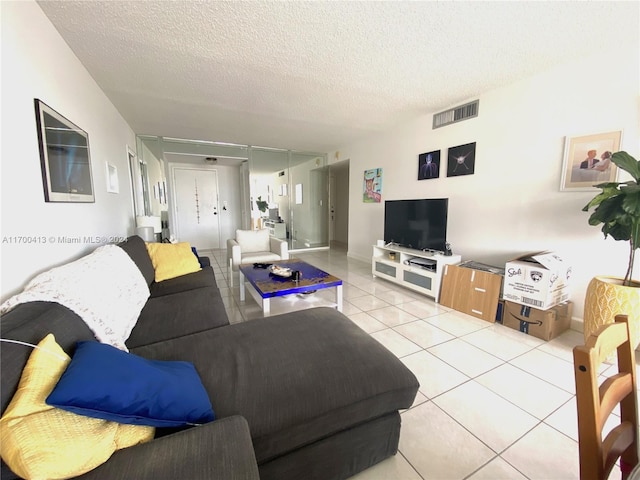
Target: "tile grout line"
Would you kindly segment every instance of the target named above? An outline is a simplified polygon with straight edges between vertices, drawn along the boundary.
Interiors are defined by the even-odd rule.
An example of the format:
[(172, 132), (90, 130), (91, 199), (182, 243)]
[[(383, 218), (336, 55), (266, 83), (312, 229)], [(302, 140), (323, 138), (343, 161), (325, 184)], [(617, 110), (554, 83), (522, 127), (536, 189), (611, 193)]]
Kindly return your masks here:
[[(414, 301), (420, 301), (420, 299), (415, 299), (397, 304), (393, 304), (386, 301), (381, 298), (376, 294), (360, 289), (367, 294), (390, 305), (370, 310), (364, 310), (356, 313), (364, 313), (373, 319), (386, 326), (385, 328), (372, 332), (366, 332), (370, 335), (385, 330), (391, 330), (413, 344), (421, 349), (417, 351), (397, 358), (402, 359), (423, 351), (430, 354), (449, 367), (454, 369), (464, 375), (468, 379), (463, 382), (431, 398), (421, 392), (420, 393), (426, 400), (418, 404), (410, 406), (405, 412), (431, 402), (441, 411), (463, 429), (477, 439), (481, 444), (486, 446), (490, 451), (494, 452), (496, 451), (462, 424), (453, 416), (441, 408), (438, 404), (433, 401), (443, 395), (459, 387), (472, 381), (478, 383), (477, 379), (482, 376), (505, 365), (508, 365), (533, 377), (561, 391), (571, 395), (568, 399), (555, 408), (542, 419), (528, 412), (515, 403), (489, 388), (479, 384), (494, 394), (522, 411), (536, 420), (533, 426), (486, 462), (464, 477), (465, 479), (469, 478), (484, 468), (496, 459), (499, 458), (526, 478), (530, 478), (501, 456), (502, 454), (519, 442), (542, 424), (565, 437), (575, 442), (575, 440), (566, 434), (547, 422), (549, 418), (573, 400), (575, 394), (565, 388), (558, 386), (539, 376), (511, 363), (514, 360), (532, 352), (533, 350), (537, 350), (552, 357), (568, 363), (566, 359), (552, 351), (548, 351), (542, 348), (549, 342), (534, 346), (508, 360), (498, 357), (491, 352), (475, 344), (465, 337), (491, 326), (484, 327), (474, 331), (460, 335), (453, 334), (429, 322), (428, 319), (433, 319), (450, 312), (444, 311), (424, 318), (416, 317), (416, 319), (393, 326), (389, 326), (382, 321), (372, 316), (369, 312), (386, 308), (390, 306), (395, 307), (411, 315), (411, 313), (406, 311), (399, 306)], [(500, 364), (472, 377), (468, 375), (435, 354), (429, 351), (430, 348), (450, 342), (455, 339), (459, 339), (485, 353), (499, 360)], [(433, 344), (426, 348), (422, 347), (404, 334), (394, 329), (395, 328), (417, 322), (419, 320), (427, 323), (432, 327), (442, 331), (447, 334), (453, 338)], [(230, 288), (229, 300), (234, 303), (238, 311), (244, 320), (244, 310), (238, 303), (237, 295), (233, 295), (233, 289)], [(418, 471), (399, 448), (398, 452), (415, 473), (419, 477), (424, 480), (425, 477)], [(328, 264), (323, 263), (323, 266), (318, 267), (329, 271)], [(349, 271), (349, 265), (346, 272), (360, 275), (359, 271)], [(225, 270), (221, 267), (222, 277), (228, 280), (224, 274)], [(358, 287), (345, 280), (345, 284), (351, 285), (358, 289)], [(312, 262), (317, 259), (314, 257), (308, 261)], [(366, 270), (365, 274), (371, 273)]]

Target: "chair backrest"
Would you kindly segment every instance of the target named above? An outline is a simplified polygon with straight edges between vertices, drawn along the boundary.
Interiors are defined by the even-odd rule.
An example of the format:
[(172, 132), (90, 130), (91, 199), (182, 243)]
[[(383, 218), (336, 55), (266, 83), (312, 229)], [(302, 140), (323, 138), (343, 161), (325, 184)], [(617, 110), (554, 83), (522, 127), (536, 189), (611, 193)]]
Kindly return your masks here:
[(268, 229), (263, 229), (259, 230), (236, 230), (236, 240), (240, 246), (242, 253), (251, 252), (262, 252), (270, 250), (269, 231)]
[[(627, 315), (617, 315), (614, 323), (602, 326), (587, 339), (584, 345), (576, 346), (573, 350), (578, 420), (580, 471), (580, 480), (594, 479), (602, 480), (608, 477), (619, 457), (623, 480), (638, 463), (638, 449), (637, 430), (638, 430), (635, 355), (630, 337), (628, 319)], [(602, 363), (612, 352), (617, 350), (617, 367), (611, 367), (616, 371), (599, 384), (598, 378), (599, 368)], [(603, 438), (603, 427), (611, 413), (618, 404), (620, 405), (620, 424), (616, 426)]]

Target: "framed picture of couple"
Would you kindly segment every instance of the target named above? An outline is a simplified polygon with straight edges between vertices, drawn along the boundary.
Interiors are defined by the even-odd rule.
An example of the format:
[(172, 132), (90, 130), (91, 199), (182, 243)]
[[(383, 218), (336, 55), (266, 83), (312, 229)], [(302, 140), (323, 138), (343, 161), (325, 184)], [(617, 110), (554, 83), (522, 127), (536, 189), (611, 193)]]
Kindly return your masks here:
[(571, 137), (566, 137), (565, 149), (560, 190), (565, 191), (587, 191), (598, 190), (593, 186), (601, 183), (612, 182), (616, 181), (618, 174), (618, 168), (611, 160), (612, 154), (620, 150), (622, 131), (610, 132)]

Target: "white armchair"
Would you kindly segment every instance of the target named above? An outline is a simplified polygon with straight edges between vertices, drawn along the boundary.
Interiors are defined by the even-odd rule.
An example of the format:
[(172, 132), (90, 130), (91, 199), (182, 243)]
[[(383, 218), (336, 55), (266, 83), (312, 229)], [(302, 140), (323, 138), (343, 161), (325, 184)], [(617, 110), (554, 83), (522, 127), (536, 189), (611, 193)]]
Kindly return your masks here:
[(263, 263), (289, 259), (288, 245), (286, 240), (282, 240), (274, 237), (270, 237), (267, 229), (259, 230), (236, 230), (236, 235), (234, 239), (227, 239), (227, 259), (228, 263), (227, 275), (230, 286), (233, 287), (233, 273), (238, 271), (239, 265), (249, 263)]

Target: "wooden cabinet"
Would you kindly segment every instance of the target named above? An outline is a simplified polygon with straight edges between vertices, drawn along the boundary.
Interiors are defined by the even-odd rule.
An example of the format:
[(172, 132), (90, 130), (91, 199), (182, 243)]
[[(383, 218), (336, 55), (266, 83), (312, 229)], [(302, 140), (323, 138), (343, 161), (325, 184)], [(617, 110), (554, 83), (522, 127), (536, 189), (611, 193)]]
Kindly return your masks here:
[(490, 322), (495, 321), (502, 285), (503, 276), (499, 274), (468, 267), (463, 265), (446, 265), (443, 272), (442, 285), (442, 291), (440, 299), (441, 304), (462, 312)]

